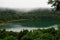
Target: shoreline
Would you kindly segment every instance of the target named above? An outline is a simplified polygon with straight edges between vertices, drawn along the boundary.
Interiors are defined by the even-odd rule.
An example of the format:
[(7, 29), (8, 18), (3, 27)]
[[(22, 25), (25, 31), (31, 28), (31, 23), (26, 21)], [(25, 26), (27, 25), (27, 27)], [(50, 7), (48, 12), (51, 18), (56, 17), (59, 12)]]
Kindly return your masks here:
[(8, 31), (19, 32), (25, 30), (31, 31), (40, 29), (44, 29), (55, 28), (53, 29), (58, 30), (58, 25), (54, 25), (52, 26), (39, 28), (37, 27), (22, 27), (24, 26), (18, 27), (7, 29), (5, 30)]
[(21, 19), (17, 20), (13, 20), (1, 23), (0, 22), (0, 27), (1, 25), (5, 25), (9, 22), (11, 22), (18, 21), (28, 20), (30, 19)]

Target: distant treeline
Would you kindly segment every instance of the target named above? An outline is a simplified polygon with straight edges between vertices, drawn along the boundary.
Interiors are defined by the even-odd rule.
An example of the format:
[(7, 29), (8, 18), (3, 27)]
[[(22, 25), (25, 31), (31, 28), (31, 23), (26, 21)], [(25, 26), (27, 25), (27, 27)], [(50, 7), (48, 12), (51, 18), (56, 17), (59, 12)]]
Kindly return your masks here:
[(18, 32), (8, 31), (4, 30), (6, 29), (0, 30), (0, 40), (60, 40), (60, 24), (58, 27), (58, 30), (53, 29), (55, 28), (43, 29), (31, 30), (32, 31), (25, 30)]
[(9, 9), (0, 9), (0, 23), (5, 22), (12, 20), (23, 19), (39, 19), (46, 20), (44, 19), (53, 20), (60, 20), (60, 12), (58, 13), (53, 11), (49, 9), (38, 9), (27, 12), (23, 12), (15, 10)]

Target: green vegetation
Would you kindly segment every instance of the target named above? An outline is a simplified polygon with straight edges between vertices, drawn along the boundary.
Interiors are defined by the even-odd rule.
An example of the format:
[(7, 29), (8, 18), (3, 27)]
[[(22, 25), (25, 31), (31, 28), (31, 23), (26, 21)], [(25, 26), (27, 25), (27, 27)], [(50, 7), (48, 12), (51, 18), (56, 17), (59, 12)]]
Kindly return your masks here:
[[(53, 21), (54, 22), (56, 19), (58, 21), (60, 20), (60, 13), (59, 12), (52, 12), (51, 9), (36, 9), (37, 10), (29, 11), (29, 12), (20, 12), (20, 11), (16, 11), (16, 10), (5, 9), (5, 10), (4, 9), (0, 9), (0, 25), (1, 23), (9, 22), (9, 21), (14, 21), (14, 20), (17, 21), (17, 20), (21, 20), (20, 22), (21, 22), (21, 24), (25, 26), (27, 24), (29, 26), (29, 25), (32, 26), (30, 23), (32, 22), (33, 25), (33, 27), (34, 25), (36, 26), (39, 26), (40, 23), (40, 19), (42, 22), (44, 19), (47, 22), (47, 25), (48, 25), (48, 19), (49, 21)], [(4, 30), (0, 30), (0, 40), (60, 40), (60, 26), (59, 26), (59, 29), (57, 30), (54, 29), (54, 28), (50, 28), (50, 29), (38, 29), (38, 30), (28, 31), (28, 30), (24, 30), (19, 32), (7, 31), (4, 29)], [(29, 20), (22, 21), (21, 19), (29, 19)], [(37, 21), (34, 21), (35, 20), (37, 19)], [(35, 23), (37, 23), (36, 25), (35, 25)], [(42, 23), (43, 25), (46, 25)], [(28, 21), (30, 21), (28, 22)], [(34, 22), (34, 24), (33, 23)], [(33, 22), (32, 22), (33, 21)], [(26, 23), (25, 23), (26, 22)], [(37, 23), (38, 22), (38, 23)], [(58, 24), (59, 24), (59, 23)], [(37, 24), (38, 24), (38, 25)]]
[(60, 26), (58, 26), (59, 29), (57, 30), (53, 29), (55, 28), (43, 29), (31, 30), (32, 31), (25, 30), (18, 32), (8, 31), (4, 30), (6, 29), (0, 30), (0, 40), (60, 40), (60, 30)]
[(2, 23), (15, 20), (26, 19), (33, 20), (34, 19), (47, 20), (60, 20), (60, 13), (56, 12), (53, 12), (52, 9), (38, 9), (27, 12), (23, 12), (10, 9), (0, 9), (0, 23)]
[(18, 18), (18, 15), (16, 15), (16, 12), (12, 10), (6, 10), (8, 9), (4, 10), (0, 10), (0, 23), (5, 22), (9, 20), (16, 19)]
[[(19, 20), (23, 26), (29, 25), (28, 26), (40, 26), (42, 23), (45, 27), (46, 25), (51, 25), (51, 24), (54, 24), (56, 21), (57, 20), (57, 24), (60, 24), (59, 20), (60, 21), (60, 12), (54, 12), (54, 11), (52, 11), (52, 9), (36, 9), (36, 10), (33, 10), (28, 12), (21, 12), (21, 11), (12, 10), (12, 9), (2, 9), (0, 8), (0, 24), (2, 24), (2, 23), (6, 23), (6, 22), (14, 22), (14, 21), (18, 21)], [(0, 40), (60, 40), (60, 25), (58, 26), (58, 30), (55, 30), (54, 28), (49, 28), (49, 29), (37, 29), (37, 30), (31, 30), (32, 31), (24, 30), (19, 32), (7, 31), (4, 28), (3, 30), (0, 30)], [(59, 0), (49, 0), (49, 2), (48, 2), (49, 4), (53, 4), (52, 6), (56, 7), (56, 10), (60, 10), (60, 6), (59, 5), (60, 5), (60, 1)], [(51, 21), (54, 22), (54, 23), (51, 23)], [(48, 22), (48, 19), (50, 22)], [(26, 20), (27, 18), (28, 20)], [(22, 20), (24, 20), (23, 22)], [(45, 20), (46, 22), (44, 22)], [(48, 23), (51, 23), (51, 24)], [(33, 25), (30, 25), (33, 24)], [(42, 20), (40, 21), (40, 20)], [(30, 21), (28, 22), (28, 21)], [(37, 22), (39, 22), (37, 23)], [(42, 22), (40, 23), (40, 22)], [(32, 23), (30, 24), (30, 23)], [(37, 24), (35, 25), (35, 24)], [(57, 3), (58, 3), (58, 4)], [(56, 4), (57, 4), (57, 5)], [(37, 20), (36, 20), (37, 19)], [(21, 20), (21, 21), (20, 21)], [(35, 20), (35, 21), (34, 20)], [(43, 22), (42, 21), (43, 21)], [(47, 23), (46, 23), (47, 22)], [(43, 23), (44, 23), (44, 24)], [(4, 26), (4, 25), (3, 25)], [(1, 26), (2, 27), (2, 26)]]

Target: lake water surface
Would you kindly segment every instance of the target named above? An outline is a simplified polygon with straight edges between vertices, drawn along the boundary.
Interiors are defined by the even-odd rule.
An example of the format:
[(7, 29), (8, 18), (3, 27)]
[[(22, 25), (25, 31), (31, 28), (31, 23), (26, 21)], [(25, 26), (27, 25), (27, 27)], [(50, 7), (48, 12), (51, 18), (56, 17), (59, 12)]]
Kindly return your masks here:
[(48, 20), (41, 20), (43, 21), (39, 20), (27, 20), (23, 21), (18, 21), (6, 23), (5, 25), (0, 25), (1, 26), (0, 29), (6, 29), (8, 31), (17, 31), (18, 32), (24, 29), (25, 30), (26, 29), (30, 31), (31, 30), (35, 30), (41, 28), (41, 29), (44, 28), (49, 28), (53, 27), (57, 29), (57, 25), (60, 24), (60, 21), (58, 20), (54, 21)]

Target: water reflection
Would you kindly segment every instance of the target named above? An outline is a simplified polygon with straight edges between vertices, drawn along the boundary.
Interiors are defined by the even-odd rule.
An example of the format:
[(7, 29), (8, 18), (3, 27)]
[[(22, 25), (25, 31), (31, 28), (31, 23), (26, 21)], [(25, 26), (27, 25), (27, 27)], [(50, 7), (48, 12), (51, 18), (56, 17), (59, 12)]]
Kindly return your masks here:
[(45, 29), (52, 28), (52, 27), (56, 29), (57, 31), (57, 28), (58, 30), (57, 25), (55, 25), (47, 27), (42, 28), (32, 27), (25, 27), (18, 25), (14, 25), (17, 27), (5, 29), (8, 31), (12, 31), (19, 32), (24, 30), (28, 30), (28, 31), (32, 30), (41, 29)]
[(57, 25), (60, 24), (60, 21), (54, 21), (48, 20), (44, 21), (38, 20), (30, 20), (26, 21), (22, 21), (12, 22), (6, 23), (6, 25), (2, 25), (1, 24), (0, 29), (6, 29), (8, 31), (17, 31), (18, 32), (24, 29), (25, 30), (26, 29), (30, 31), (31, 30), (33, 30), (45, 28), (45, 29), (53, 27), (56, 29), (57, 29)]

